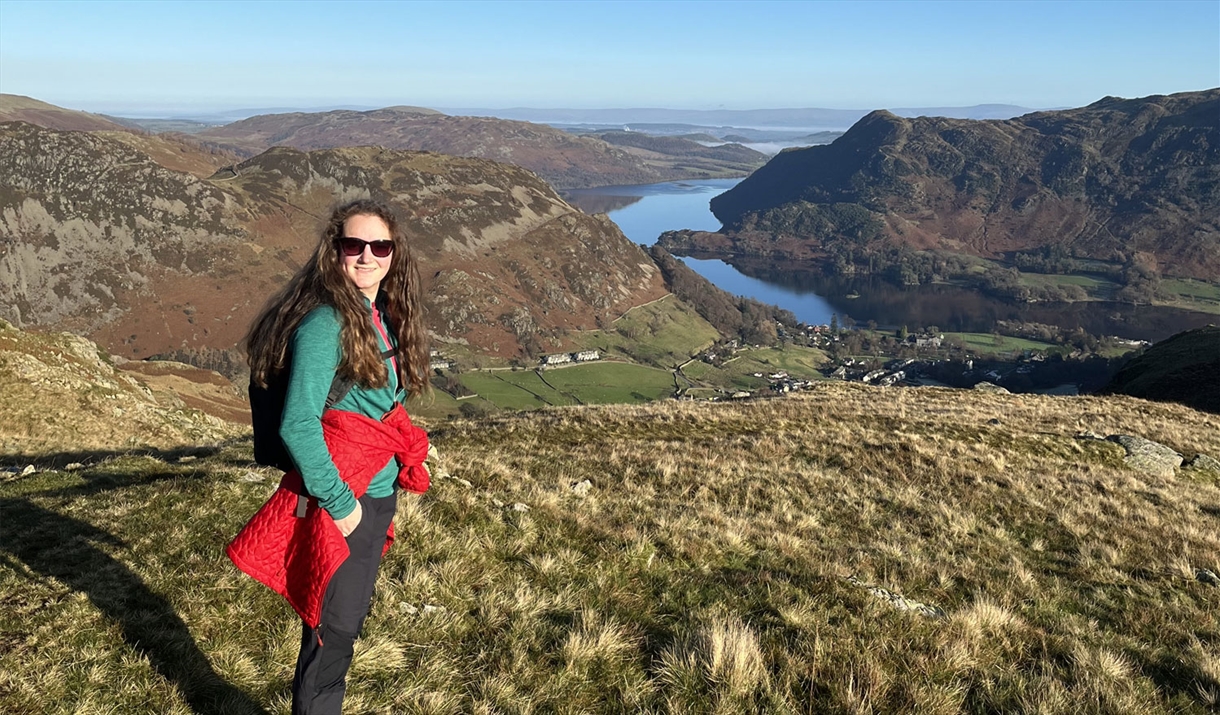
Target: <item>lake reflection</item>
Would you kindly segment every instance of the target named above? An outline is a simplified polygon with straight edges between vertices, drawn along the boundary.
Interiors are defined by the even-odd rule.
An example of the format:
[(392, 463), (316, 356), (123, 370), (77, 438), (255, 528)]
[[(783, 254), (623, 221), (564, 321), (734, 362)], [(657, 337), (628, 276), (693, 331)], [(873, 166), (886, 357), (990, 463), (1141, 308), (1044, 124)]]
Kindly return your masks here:
[(1217, 321), (1219, 316), (1171, 308), (1096, 301), (1067, 303), (1008, 303), (967, 289), (949, 285), (930, 285), (904, 289), (875, 277), (852, 278), (824, 276), (816, 267), (793, 265), (777, 268), (762, 262), (733, 261), (735, 270), (753, 279), (800, 294), (818, 293), (841, 316), (848, 315), (859, 324), (875, 320), (880, 326), (937, 327), (942, 331), (961, 332), (990, 332), (998, 320), (1019, 321), (1057, 325), (1067, 329), (1082, 328), (1090, 334), (1156, 341), (1185, 330), (1202, 327)]
[[(1176, 309), (1100, 302), (1009, 304), (959, 287), (936, 285), (904, 290), (876, 278), (849, 279), (823, 276), (815, 267), (786, 263), (779, 267), (763, 262), (735, 259), (728, 262), (707, 256), (682, 258), (688, 266), (720, 288), (734, 295), (742, 295), (787, 309), (801, 321), (812, 324), (829, 324), (831, 315), (848, 316), (862, 324), (873, 320), (880, 326), (936, 327), (951, 332), (990, 332), (998, 320), (1036, 322), (1071, 328), (1081, 327), (1092, 334), (1156, 341), (1185, 330), (1218, 322), (1219, 316)], [(564, 191), (565, 200), (589, 213), (606, 212), (632, 242), (651, 246), (663, 231), (682, 229), (716, 231), (722, 227), (709, 209), (709, 200), (739, 183), (740, 179), (720, 179)]]

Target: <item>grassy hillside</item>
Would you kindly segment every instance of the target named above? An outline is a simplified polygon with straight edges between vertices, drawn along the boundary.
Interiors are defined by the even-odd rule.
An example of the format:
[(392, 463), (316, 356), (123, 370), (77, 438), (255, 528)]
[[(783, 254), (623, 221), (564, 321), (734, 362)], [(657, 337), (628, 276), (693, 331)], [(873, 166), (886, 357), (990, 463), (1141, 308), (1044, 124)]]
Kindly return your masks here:
[[(1121, 446), (1074, 436), (1080, 432), (1140, 434), (1184, 453), (1220, 456), (1220, 420), (1184, 407), (1125, 398), (1061, 398), (826, 383), (808, 394), (752, 402), (554, 408), (486, 420), (439, 423), (431, 431), (447, 471), (423, 498), (403, 497), (397, 517), (400, 540), (388, 554), (351, 677), (348, 711), (363, 713), (992, 713), (1204, 713), (1220, 705), (1220, 588), (1198, 579), (1198, 569), (1220, 570), (1220, 473), (1185, 468), (1172, 478), (1153, 478), (1125, 466)], [(275, 487), (274, 475), (251, 467), (248, 442), (205, 449), (98, 455), (69, 471), (55, 451), (35, 460), (36, 474), (0, 476), (0, 711), (8, 713), (286, 713), (299, 629), (286, 605), (228, 564), (222, 546)]]
[(671, 293), (659, 299), (630, 309), (612, 323), (607, 329), (586, 331), (572, 334), (571, 340), (583, 349), (596, 349), (605, 354), (621, 356), (634, 361), (671, 368), (686, 361), (690, 356), (712, 345), (720, 336), (717, 330), (697, 313), (694, 308)]
[(176, 363), (127, 362), (117, 367), (114, 360), (90, 341), (68, 333), (41, 333), (21, 331), (0, 319), (0, 457), (43, 453), (49, 450), (86, 450), (140, 448), (163, 448), (187, 443), (210, 444), (241, 434), (249, 428), (213, 416), (218, 414), (239, 422), (249, 418), (242, 396), (219, 374)]

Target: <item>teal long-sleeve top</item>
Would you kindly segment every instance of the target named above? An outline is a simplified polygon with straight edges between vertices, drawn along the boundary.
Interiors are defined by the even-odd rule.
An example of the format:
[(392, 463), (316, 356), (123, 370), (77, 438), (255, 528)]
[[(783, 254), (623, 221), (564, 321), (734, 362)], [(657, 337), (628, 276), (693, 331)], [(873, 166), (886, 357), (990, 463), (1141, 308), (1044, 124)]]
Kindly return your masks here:
[[(351, 490), (342, 480), (324, 441), (321, 418), (333, 379), (341, 359), (340, 318), (333, 307), (324, 305), (312, 310), (301, 322), (293, 337), (291, 367), (280, 431), (281, 438), (302, 476), (306, 489), (333, 518), (342, 519), (355, 510), (356, 499)], [(333, 407), (379, 419), (402, 397), (397, 374), (388, 358), (389, 381), (386, 387), (369, 389), (357, 384)], [(366, 492), (371, 496), (384, 497), (392, 493), (398, 470), (397, 459), (391, 458), (385, 467), (374, 476)], [(379, 311), (369, 303), (369, 320), (373, 322), (380, 349), (388, 349), (389, 332)]]

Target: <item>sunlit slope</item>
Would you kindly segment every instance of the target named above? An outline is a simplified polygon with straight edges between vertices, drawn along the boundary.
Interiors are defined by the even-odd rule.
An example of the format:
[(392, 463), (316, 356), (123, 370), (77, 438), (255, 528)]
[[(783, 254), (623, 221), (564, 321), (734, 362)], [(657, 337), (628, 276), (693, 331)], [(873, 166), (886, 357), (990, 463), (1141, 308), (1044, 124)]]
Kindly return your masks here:
[(18, 330), (0, 319), (0, 460), (13, 460), (18, 455), (41, 455), (100, 450), (118, 450), (212, 444), (244, 433), (249, 429), (227, 420), (248, 421), (248, 412), (241, 394), (219, 374), (176, 363), (128, 363), (126, 370), (87, 339), (65, 333), (42, 333)]
[[(1220, 702), (1220, 589), (1206, 579), (1219, 569), (1220, 474), (1195, 467), (1157, 478), (1126, 466), (1122, 446), (1076, 434), (1131, 434), (1159, 441), (1186, 456), (1220, 455), (1220, 420), (1184, 407), (1125, 398), (1054, 398), (921, 388), (899, 390), (831, 383), (799, 396), (749, 402), (553, 408), (493, 419), (436, 423), (431, 432), (444, 462), (425, 497), (403, 497), (397, 516), (399, 540), (389, 552), (352, 674), (348, 706), (352, 712), (1204, 713)], [(286, 712), (299, 629), (285, 604), (228, 564), (221, 547), (274, 488), (275, 476), (248, 468), (249, 444), (239, 444), (181, 463), (174, 454), (118, 458), (70, 472), (48, 471), (0, 482), (0, 601), (0, 710), (7, 712), (134, 712)]]
[(661, 243), (673, 251), (705, 250), (720, 255), (764, 257), (771, 261), (828, 258), (860, 270), (892, 247), (999, 258), (1018, 252), (1148, 264), (1165, 275), (1211, 281), (1220, 271), (1220, 89), (1129, 99), (1107, 97), (1085, 107), (1029, 113), (1013, 119), (980, 121), (931, 116), (906, 118), (881, 110), (870, 113), (832, 144), (782, 152), (733, 188), (711, 200), (712, 213), (725, 225), (726, 234), (671, 235)]

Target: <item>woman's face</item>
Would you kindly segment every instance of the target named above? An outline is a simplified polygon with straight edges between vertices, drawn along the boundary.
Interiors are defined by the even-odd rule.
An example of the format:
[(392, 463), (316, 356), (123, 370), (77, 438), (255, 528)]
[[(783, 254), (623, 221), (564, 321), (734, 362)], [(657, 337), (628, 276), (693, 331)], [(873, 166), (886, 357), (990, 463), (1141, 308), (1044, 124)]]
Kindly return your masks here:
[[(371, 300), (376, 298), (381, 282), (385, 278), (393, 258), (393, 254), (382, 257), (373, 256), (372, 246), (365, 245), (358, 255), (348, 255), (339, 247), (344, 273), (361, 292)], [(344, 223), (343, 238), (356, 238), (368, 242), (393, 240), (387, 224), (378, 216), (361, 214), (349, 217)]]

